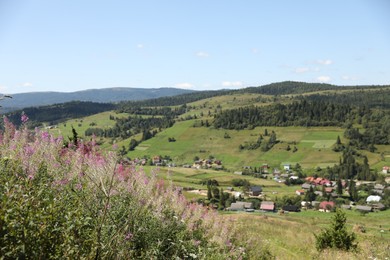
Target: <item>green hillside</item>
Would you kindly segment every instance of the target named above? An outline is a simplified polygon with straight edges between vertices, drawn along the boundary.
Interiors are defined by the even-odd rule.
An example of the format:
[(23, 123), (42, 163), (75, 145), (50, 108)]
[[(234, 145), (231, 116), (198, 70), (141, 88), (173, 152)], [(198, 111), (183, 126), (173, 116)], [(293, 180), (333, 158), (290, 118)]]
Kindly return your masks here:
[[(222, 161), (225, 168), (232, 171), (240, 169), (244, 166), (261, 166), (264, 162), (274, 167), (279, 167), (282, 162), (299, 163), (306, 168), (322, 167), (326, 165), (332, 165), (337, 163), (339, 159), (339, 154), (332, 151), (331, 147), (336, 142), (337, 136), (342, 136), (342, 129), (338, 128), (330, 128), (276, 127), (258, 127), (252, 130), (222, 130), (203, 127), (193, 127), (195, 120), (187, 120), (189, 121), (177, 122), (174, 126), (159, 133), (153, 138), (141, 143), (134, 151), (127, 153), (130, 158), (159, 155), (169, 155), (177, 164), (185, 164), (192, 163), (195, 156), (202, 158), (208, 158), (212, 156)], [(277, 138), (281, 141), (269, 151), (263, 153), (260, 149), (254, 150), (240, 150), (239, 145), (256, 141), (260, 134), (264, 133), (265, 129), (275, 131)], [(287, 146), (296, 143), (297, 151), (286, 151)], [(168, 137), (174, 137), (177, 142), (168, 142)], [(223, 138), (226, 133), (231, 137), (229, 138)]]

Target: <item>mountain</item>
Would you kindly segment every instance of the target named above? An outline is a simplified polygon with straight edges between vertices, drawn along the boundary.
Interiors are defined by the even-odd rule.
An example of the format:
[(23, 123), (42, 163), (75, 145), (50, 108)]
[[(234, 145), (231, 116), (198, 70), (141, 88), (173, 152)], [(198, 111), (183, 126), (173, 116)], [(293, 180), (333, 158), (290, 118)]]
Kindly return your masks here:
[(152, 99), (161, 97), (172, 96), (193, 92), (195, 91), (175, 88), (153, 88), (149, 89), (141, 88), (107, 88), (103, 89), (93, 89), (68, 93), (64, 92), (34, 92), (17, 94), (13, 94), (11, 99), (5, 99), (1, 101), (2, 112), (8, 112), (28, 107), (32, 107), (55, 104), (73, 101), (85, 101), (106, 103), (123, 101)]

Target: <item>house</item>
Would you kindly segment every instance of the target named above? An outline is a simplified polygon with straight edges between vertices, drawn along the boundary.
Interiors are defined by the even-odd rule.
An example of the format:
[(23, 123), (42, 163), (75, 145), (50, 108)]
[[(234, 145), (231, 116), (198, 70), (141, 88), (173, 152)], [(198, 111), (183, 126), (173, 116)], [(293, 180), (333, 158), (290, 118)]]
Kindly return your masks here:
[(285, 178), (285, 179), (289, 177), (289, 174), (281, 174), (280, 176), (281, 178)]
[(381, 197), (376, 195), (371, 195), (367, 197), (366, 202), (368, 203), (375, 202), (379, 202), (381, 199)]
[(374, 192), (379, 195), (384, 195), (385, 185), (379, 184), (375, 184), (373, 191)]
[(292, 180), (297, 180), (300, 178), (297, 176), (290, 176), (289, 179)]
[(239, 199), (241, 197), (242, 193), (237, 191), (235, 192), (233, 192), (234, 197), (237, 199)]
[(291, 167), (291, 164), (287, 163), (284, 163), (283, 165), (283, 169), (286, 171), (290, 171)]
[(262, 187), (260, 186), (251, 186), (250, 188), (250, 192), (252, 196), (258, 196), (260, 195), (262, 191)]
[(237, 175), (242, 175), (243, 172), (241, 171), (235, 171), (234, 174)]
[(357, 205), (355, 209), (362, 212), (367, 212), (365, 213), (370, 212), (372, 211), (372, 207), (370, 206)]
[(306, 208), (311, 206), (311, 203), (308, 201), (301, 201), (301, 206), (302, 208)]
[(239, 202), (232, 203), (228, 209), (228, 210), (235, 211), (243, 211), (247, 209), (253, 209), (253, 203), (251, 202), (247, 202), (237, 201)]
[(308, 183), (303, 183), (305, 184), (302, 184), (301, 188), (304, 189), (308, 190), (309, 189), (312, 187), (314, 187), (312, 188), (316, 187)]
[(345, 204), (341, 205), (342, 210), (343, 209), (350, 210), (351, 209), (351, 205), (348, 205)]
[(154, 165), (158, 163), (161, 163), (161, 157), (159, 156), (154, 156), (152, 160), (152, 162)]
[(329, 212), (335, 207), (335, 203), (332, 201), (324, 201), (319, 204), (319, 211), (325, 212)]
[(316, 207), (319, 206), (320, 202), (318, 201), (312, 201), (311, 203), (312, 207)]
[(268, 164), (263, 164), (261, 167), (261, 172), (264, 173), (268, 173), (269, 168), (270, 168)]
[(381, 203), (376, 203), (371, 205), (373, 210), (376, 211), (381, 211), (386, 209), (385, 205)]
[(388, 166), (383, 166), (382, 171), (382, 172), (386, 174), (390, 172), (390, 167)]
[(262, 201), (261, 204), (260, 209), (266, 211), (273, 211), (275, 210), (275, 206), (274, 202), (270, 201)]
[(302, 190), (296, 190), (295, 194), (296, 193), (298, 195), (304, 195), (305, 193), (305, 191), (301, 189)]
[(282, 207), (283, 212), (284, 211), (293, 212), (299, 212), (301, 211), (299, 206), (293, 205), (286, 205)]
[(236, 203), (232, 203), (228, 209), (227, 207), (227, 210), (234, 211), (242, 211), (244, 210), (244, 206), (241, 204)]
[(322, 196), (321, 197), (323, 196), (323, 192), (321, 191), (314, 191), (314, 194), (318, 196)]
[(384, 190), (385, 188), (385, 186), (381, 184), (375, 184), (374, 189), (377, 190)]
[(326, 193), (332, 193), (333, 192), (333, 188), (331, 187), (326, 187), (325, 190)]

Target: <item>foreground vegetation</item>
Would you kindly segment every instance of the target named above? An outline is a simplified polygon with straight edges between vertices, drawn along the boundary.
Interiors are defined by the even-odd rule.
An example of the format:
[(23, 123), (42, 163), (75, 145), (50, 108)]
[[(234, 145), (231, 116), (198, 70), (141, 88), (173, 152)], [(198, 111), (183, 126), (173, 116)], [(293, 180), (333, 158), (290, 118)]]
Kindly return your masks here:
[[(80, 258), (140, 259), (207, 258), (224, 259), (228, 257), (239, 257), (245, 253), (243, 248), (237, 246), (231, 226), (214, 212), (194, 203), (188, 203), (180, 192), (171, 185), (166, 185), (152, 174), (149, 178), (141, 171), (126, 167), (118, 162), (115, 153), (103, 153), (92, 143), (84, 143), (73, 136), (69, 143), (60, 138), (55, 138), (46, 132), (30, 132), (25, 128), (18, 130), (5, 118), (5, 131), (1, 134), (0, 189), (0, 255), (8, 259), (33, 259)], [(26, 122), (28, 118), (24, 116), (22, 121)]]

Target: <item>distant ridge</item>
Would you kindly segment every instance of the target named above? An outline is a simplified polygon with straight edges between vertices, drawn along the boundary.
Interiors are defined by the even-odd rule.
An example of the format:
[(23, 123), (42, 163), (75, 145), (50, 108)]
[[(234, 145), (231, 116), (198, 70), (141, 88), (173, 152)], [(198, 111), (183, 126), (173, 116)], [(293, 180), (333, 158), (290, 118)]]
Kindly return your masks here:
[(152, 88), (148, 89), (144, 88), (118, 88), (92, 89), (66, 93), (68, 92), (33, 92), (16, 94), (12, 94), (12, 99), (8, 99), (2, 100), (0, 105), (2, 106), (1, 113), (8, 112), (28, 107), (33, 107), (63, 103), (74, 101), (86, 101), (104, 103), (124, 101), (152, 99), (162, 97), (172, 96), (194, 92), (193, 90), (180, 89), (176, 88)]
[(334, 85), (323, 83), (311, 83), (292, 81), (284, 81), (282, 82), (278, 82), (260, 86), (256, 87), (250, 87), (238, 90), (241, 92), (248, 93), (254, 93), (270, 95), (282, 95), (297, 94), (301, 94), (319, 91), (336, 90), (371, 89), (386, 88), (390, 85), (366, 85), (344, 86)]

